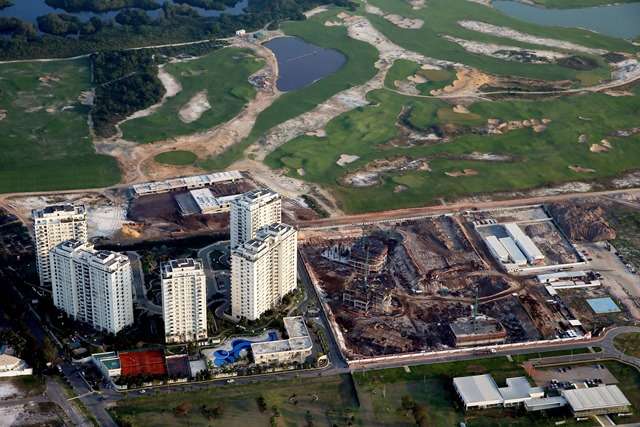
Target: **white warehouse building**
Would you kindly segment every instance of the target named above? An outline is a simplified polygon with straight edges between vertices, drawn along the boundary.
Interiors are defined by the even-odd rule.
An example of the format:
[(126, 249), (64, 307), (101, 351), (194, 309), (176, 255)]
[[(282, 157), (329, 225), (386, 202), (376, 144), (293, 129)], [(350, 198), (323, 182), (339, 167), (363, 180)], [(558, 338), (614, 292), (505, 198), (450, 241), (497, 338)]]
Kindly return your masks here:
[(201, 261), (189, 258), (169, 261), (161, 265), (161, 283), (163, 316), (165, 332), (165, 339), (166, 343), (186, 342), (202, 340), (207, 338), (207, 295), (206, 278)]
[(87, 241), (87, 219), (85, 207), (81, 205), (76, 206), (68, 204), (46, 206), (45, 208), (34, 210), (32, 213), (34, 228), (36, 251), (37, 269), (39, 274), (41, 284), (50, 283), (51, 279), (50, 261), (49, 254), (52, 248), (64, 241), (74, 239), (82, 242)]
[(277, 306), (285, 295), (295, 290), (297, 283), (297, 231), (291, 226), (279, 223), (269, 225), (259, 230), (256, 234), (256, 238), (247, 241), (232, 251), (231, 258), (231, 306), (232, 316), (236, 321), (244, 318), (251, 320), (256, 320), (265, 312)]
[(531, 264), (538, 264), (544, 261), (545, 257), (532, 240), (522, 230), (516, 223), (506, 223), (504, 227), (509, 236), (514, 240), (522, 252), (526, 257), (528, 262)]
[(132, 278), (130, 262), (126, 256), (115, 252), (95, 250), (91, 244), (77, 240), (69, 240), (59, 244), (52, 249), (50, 256), (52, 279), (52, 292), (54, 305), (75, 319), (89, 324), (94, 328), (115, 334), (134, 322), (132, 294)]

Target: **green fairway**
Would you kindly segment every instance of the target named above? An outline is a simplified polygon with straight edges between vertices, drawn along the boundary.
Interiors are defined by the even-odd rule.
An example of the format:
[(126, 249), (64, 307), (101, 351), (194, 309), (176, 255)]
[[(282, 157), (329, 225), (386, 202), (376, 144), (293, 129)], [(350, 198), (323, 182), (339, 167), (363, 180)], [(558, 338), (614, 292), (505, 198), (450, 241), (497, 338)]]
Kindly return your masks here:
[(159, 163), (171, 165), (184, 166), (188, 165), (192, 165), (197, 159), (197, 155), (190, 151), (178, 150), (161, 153), (155, 156), (154, 160)]
[[(180, 425), (199, 426), (222, 425), (227, 427), (268, 426), (274, 413), (280, 414), (275, 420), (277, 426), (297, 426), (308, 425), (310, 420), (314, 425), (329, 427), (333, 425), (346, 426), (350, 418), (357, 409), (357, 402), (353, 383), (348, 375), (323, 378), (307, 378), (298, 380), (273, 382), (265, 381), (250, 385), (228, 386), (187, 393), (175, 392), (152, 396), (153, 390), (145, 397), (120, 401), (111, 412), (119, 420), (133, 427), (140, 426), (171, 426)], [(258, 402), (259, 397), (264, 398), (264, 405), (261, 411)], [(212, 415), (215, 410), (216, 416)]]
[(371, 0), (369, 3), (380, 8), (385, 12), (398, 14), (402, 16), (421, 19), (425, 22), (421, 29), (403, 29), (391, 23), (382, 17), (365, 13), (363, 7), (361, 10), (376, 28), (392, 41), (405, 48), (431, 57), (461, 63), (496, 75), (512, 75), (545, 80), (578, 80), (584, 84), (590, 84), (594, 81), (610, 77), (608, 68), (601, 58), (588, 55), (600, 64), (598, 68), (588, 71), (580, 71), (554, 64), (536, 64), (508, 61), (468, 52), (456, 43), (446, 40), (441, 36), (448, 35), (473, 41), (528, 48), (540, 48), (540, 46), (485, 34), (463, 28), (457, 22), (461, 20), (474, 20), (500, 26), (505, 26), (532, 35), (577, 43), (592, 48), (598, 48), (613, 51), (637, 52), (640, 48), (626, 41), (597, 34), (584, 30), (538, 26), (511, 18), (494, 9), (466, 0), (430, 0), (428, 6), (418, 10), (412, 9), (408, 2), (397, 0)]
[(285, 22), (281, 27), (287, 35), (299, 37), (310, 43), (326, 48), (332, 48), (341, 51), (347, 58), (346, 64), (337, 72), (318, 81), (311, 85), (304, 88), (286, 93), (278, 99), (268, 108), (260, 114), (249, 136), (239, 144), (233, 146), (221, 155), (203, 162), (201, 166), (206, 169), (222, 169), (241, 157), (244, 150), (271, 128), (287, 120), (311, 110), (320, 103), (341, 91), (357, 85), (363, 84), (374, 76), (376, 71), (373, 65), (377, 58), (377, 50), (369, 44), (354, 40), (348, 37), (346, 29), (342, 27), (327, 27), (322, 24), (336, 15), (337, 11), (329, 11), (315, 16), (305, 21)]
[[(180, 83), (182, 90), (174, 96), (167, 98), (165, 103), (155, 112), (148, 116), (127, 121), (121, 127), (125, 139), (137, 142), (146, 143), (192, 134), (207, 130), (232, 118), (240, 112), (244, 105), (254, 97), (256, 91), (247, 80), (249, 76), (260, 69), (263, 65), (262, 59), (257, 58), (248, 50), (233, 48), (223, 48), (197, 59), (168, 64), (164, 69)], [(197, 112), (191, 118), (187, 112), (190, 102), (192, 110), (201, 110), (199, 118)], [(199, 97), (201, 102), (195, 102)], [(205, 99), (208, 105), (204, 105)]]
[[(612, 137), (613, 131), (630, 128), (640, 113), (640, 88), (635, 88), (635, 96), (617, 97), (595, 94), (531, 101), (507, 101), (479, 102), (470, 107), (470, 114), (453, 113), (450, 106), (439, 100), (406, 97), (383, 90), (371, 92), (369, 96), (372, 104), (338, 116), (326, 126), (327, 137), (301, 136), (282, 146), (267, 157), (266, 162), (272, 168), (286, 168), (292, 176), (322, 184), (331, 189), (347, 212), (360, 212), (382, 210), (436, 203), (441, 199), (451, 201), (461, 197), (503, 191), (522, 190), (576, 180), (606, 179), (637, 168), (640, 163), (640, 134), (622, 138)], [(350, 172), (358, 171), (374, 159), (389, 159), (401, 156), (426, 159), (431, 170), (385, 171), (379, 184), (367, 187), (354, 187), (343, 183), (341, 179)], [(460, 134), (447, 143), (416, 143), (410, 146), (400, 146), (389, 144), (400, 134), (395, 123), (402, 110), (406, 115), (405, 121), (414, 129), (443, 128), (450, 125)], [(539, 133), (529, 128), (516, 129), (499, 135), (482, 135), (471, 131), (470, 125), (486, 124), (491, 117), (502, 120), (551, 119), (547, 129)], [(341, 154), (357, 155), (360, 159), (343, 167), (335, 163)], [(591, 152), (591, 146), (606, 138), (613, 147), (605, 152)], [(479, 160), (468, 157), (474, 153), (502, 155), (502, 161)], [(476, 171), (475, 175), (453, 177), (445, 175), (466, 169)], [(570, 165), (593, 170), (587, 172), (573, 171)], [(588, 135), (588, 143), (578, 143), (580, 134)], [(304, 176), (297, 175), (298, 168), (304, 169)], [(396, 191), (398, 185), (405, 186), (404, 191)]]
[(116, 160), (108, 156), (96, 154), (89, 132), (88, 119), (89, 108), (80, 103), (79, 98), (83, 91), (90, 90), (90, 65), (88, 59), (81, 60), (6, 64), (0, 66), (0, 116), (6, 116), (0, 123), (0, 193), (102, 187), (116, 184), (120, 178), (120, 173)]

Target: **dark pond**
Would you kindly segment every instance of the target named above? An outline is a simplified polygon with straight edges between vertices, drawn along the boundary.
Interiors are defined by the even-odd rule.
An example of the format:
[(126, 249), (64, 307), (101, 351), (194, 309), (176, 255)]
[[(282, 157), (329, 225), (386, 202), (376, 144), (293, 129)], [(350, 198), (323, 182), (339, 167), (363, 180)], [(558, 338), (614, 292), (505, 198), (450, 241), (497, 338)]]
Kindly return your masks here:
[(337, 50), (322, 48), (295, 37), (279, 37), (264, 43), (266, 47), (273, 51), (277, 59), (279, 71), (279, 77), (276, 84), (278, 89), (285, 92), (303, 88), (339, 70), (346, 63), (346, 57)]
[(605, 6), (570, 9), (549, 9), (525, 4), (518, 1), (504, 0), (496, 0), (491, 3), (495, 8), (512, 17), (525, 21), (541, 25), (582, 28), (600, 33), (609, 36), (630, 39), (640, 36), (640, 3), (634, 3), (616, 4)]

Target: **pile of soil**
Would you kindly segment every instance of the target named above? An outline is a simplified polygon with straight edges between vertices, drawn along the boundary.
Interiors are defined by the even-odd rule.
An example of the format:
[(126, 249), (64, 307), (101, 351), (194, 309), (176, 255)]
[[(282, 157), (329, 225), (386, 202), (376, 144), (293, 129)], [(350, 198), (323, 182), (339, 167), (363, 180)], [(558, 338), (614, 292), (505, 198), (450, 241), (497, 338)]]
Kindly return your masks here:
[(597, 242), (598, 241), (611, 240), (616, 238), (616, 232), (614, 228), (609, 225), (605, 219), (605, 212), (602, 207), (589, 203), (576, 204), (564, 203), (549, 205), (549, 210), (551, 214), (562, 229), (572, 240), (577, 241)]
[(557, 64), (567, 68), (583, 71), (592, 70), (598, 67), (598, 63), (594, 59), (586, 57), (580, 56), (570, 56), (565, 58), (561, 58), (557, 60)]

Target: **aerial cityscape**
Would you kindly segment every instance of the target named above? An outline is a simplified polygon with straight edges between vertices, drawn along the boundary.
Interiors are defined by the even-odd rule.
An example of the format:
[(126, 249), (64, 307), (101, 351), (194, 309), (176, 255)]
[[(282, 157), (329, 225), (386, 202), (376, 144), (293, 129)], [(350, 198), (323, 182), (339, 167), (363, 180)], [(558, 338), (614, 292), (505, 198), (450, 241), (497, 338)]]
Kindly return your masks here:
[(106, 426), (439, 427), (640, 426), (640, 0), (581, 0), (0, 0), (0, 287), (0, 426)]

